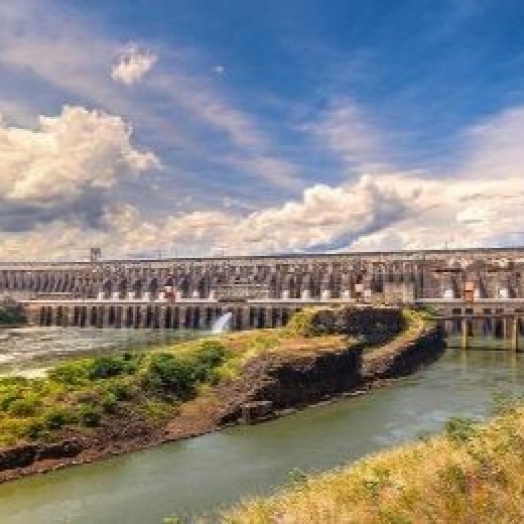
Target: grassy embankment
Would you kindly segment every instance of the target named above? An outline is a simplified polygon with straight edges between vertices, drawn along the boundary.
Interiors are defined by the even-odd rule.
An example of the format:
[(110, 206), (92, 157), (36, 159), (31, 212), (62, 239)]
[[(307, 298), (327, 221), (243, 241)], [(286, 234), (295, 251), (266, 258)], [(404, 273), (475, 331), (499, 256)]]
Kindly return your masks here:
[(302, 523), (322, 522), (352, 524), (497, 523), (524, 523), (524, 409), (513, 402), (498, 402), (494, 420), (482, 425), (465, 419), (452, 419), (447, 424), (444, 434), (365, 458), (351, 466), (340, 468), (327, 473), (297, 480), (281, 493), (269, 498), (246, 501), (227, 514), (223, 515), (222, 521), (229, 524)]
[(347, 347), (352, 343), (347, 337), (308, 332), (309, 311), (296, 316), (288, 328), (237, 333), (207, 339), (181, 343), (144, 354), (128, 353), (74, 360), (59, 364), (49, 371), (46, 378), (7, 377), (0, 379), (0, 448), (30, 442), (52, 442), (73, 434), (85, 435), (116, 418), (139, 418), (152, 427), (161, 427), (188, 409), (201, 409), (205, 403), (213, 403), (212, 386), (236, 378), (247, 361), (264, 351), (280, 352), (288, 354), (334, 350)]

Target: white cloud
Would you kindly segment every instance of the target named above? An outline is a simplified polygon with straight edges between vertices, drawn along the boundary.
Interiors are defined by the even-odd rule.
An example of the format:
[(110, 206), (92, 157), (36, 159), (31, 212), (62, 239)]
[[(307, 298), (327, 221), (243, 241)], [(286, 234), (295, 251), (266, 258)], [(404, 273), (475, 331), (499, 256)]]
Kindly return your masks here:
[(83, 108), (65, 106), (60, 115), (53, 117), (40, 117), (38, 129), (9, 127), (0, 123), (0, 193), (5, 201), (34, 202), (38, 203), (76, 200), (87, 189), (107, 189), (115, 185), (119, 177), (128, 174), (136, 175), (159, 166), (159, 161), (153, 153), (136, 149), (131, 142), (132, 129), (119, 117), (96, 111), (89, 111)]
[(154, 53), (148, 50), (140, 50), (137, 46), (130, 44), (118, 52), (118, 61), (112, 68), (111, 76), (113, 80), (129, 85), (135, 84), (141, 80), (145, 74), (149, 72), (158, 60), (158, 56)]
[[(80, 224), (66, 224), (58, 220), (43, 228), (23, 234), (4, 236), (0, 243), (0, 250), (10, 257), (29, 258), (48, 253), (55, 257), (69, 257), (92, 242), (102, 246), (107, 256), (122, 256), (132, 252), (153, 253), (160, 247), (165, 255), (209, 255), (222, 248), (229, 253), (260, 253), (301, 251), (313, 249), (338, 250), (342, 248), (364, 250), (491, 245), (524, 241), (520, 213), (524, 206), (524, 152), (520, 151), (518, 130), (524, 127), (524, 112), (516, 108), (467, 131), (462, 164), (457, 172), (439, 179), (427, 172), (398, 172), (385, 166), (370, 175), (365, 175), (341, 185), (316, 184), (303, 191), (302, 196), (276, 206), (255, 210), (234, 206), (221, 211), (201, 210), (179, 213), (152, 219), (133, 206), (127, 205), (106, 210), (103, 230), (90, 230)], [(107, 148), (90, 150), (88, 157), (113, 160), (109, 165), (126, 164), (138, 171), (155, 160), (134, 149), (129, 143), (129, 133), (118, 118), (113, 122), (121, 136)], [(37, 131), (15, 130), (20, 144), (29, 143), (37, 158), (53, 158), (51, 145), (62, 124), (66, 130), (90, 128), (87, 124), (65, 125), (59, 116), (60, 125), (52, 119), (51, 127), (44, 121)], [(113, 184), (116, 171), (95, 170), (103, 177), (96, 184)], [(95, 122), (109, 117), (83, 111), (82, 117)], [(42, 197), (53, 189), (36, 184), (33, 194)], [(83, 144), (82, 133), (73, 132), (74, 144)], [(80, 174), (77, 178), (87, 184), (94, 182)], [(69, 160), (77, 158), (70, 152), (63, 157)], [(101, 151), (113, 151), (108, 155), (97, 156)], [(114, 138), (114, 128), (109, 125), (110, 135)], [(270, 169), (263, 162), (260, 169)], [(78, 186), (71, 183), (69, 192)], [(102, 139), (107, 133), (96, 133)]]
[[(228, 140), (228, 148), (219, 140), (222, 165), (290, 192), (280, 196), (281, 204), (255, 210), (236, 204), (223, 211), (200, 210), (198, 194), (183, 206), (195, 210), (174, 215), (172, 210), (158, 209), (155, 213), (130, 206), (113, 206), (124, 194), (111, 193), (106, 212), (100, 229), (91, 229), (82, 221), (66, 223), (59, 204), (70, 200), (77, 207), (91, 190), (106, 192), (126, 176), (142, 173), (160, 163), (151, 152), (138, 150), (131, 142), (131, 130), (121, 118), (79, 108), (66, 108), (61, 115), (29, 123), (24, 104), (5, 106), (10, 121), (16, 119), (16, 127), (0, 124), (0, 210), (18, 202), (51, 207), (58, 212), (42, 226), (28, 232), (0, 235), (0, 252), (10, 258), (76, 257), (92, 242), (114, 256), (139, 251), (155, 250), (161, 244), (166, 252), (185, 254), (209, 254), (224, 245), (227, 252), (268, 252), (347, 247), (354, 249), (415, 248), (504, 243), (523, 238), (520, 214), (524, 206), (524, 107), (511, 108), (476, 125), (456, 138), (462, 161), (460, 168), (439, 180), (429, 167), (425, 172), (399, 172), (382, 158), (387, 140), (351, 99), (336, 100), (317, 121), (304, 127), (318, 143), (335, 154), (357, 174), (352, 182), (340, 185), (313, 184), (303, 192), (298, 166), (277, 155), (277, 140), (264, 131), (264, 123), (237, 106), (225, 93), (217, 91), (206, 69), (204, 78), (194, 75), (194, 63), (177, 62), (172, 71), (155, 74), (147, 84), (146, 96), (159, 104), (140, 104), (137, 92), (122, 89), (107, 75), (108, 58), (119, 43), (85, 28), (89, 25), (68, 16), (66, 25), (61, 14), (39, 1), (21, 0), (9, 6), (0, 5), (0, 18), (6, 22), (0, 35), (1, 65), (47, 82), (60, 94), (137, 119), (147, 131), (156, 130), (167, 140), (181, 132), (188, 148), (209, 152), (218, 133)], [(153, 66), (157, 56), (134, 48), (131, 53), (146, 54), (153, 63), (125, 60), (117, 81), (132, 83)], [(178, 191), (180, 181), (173, 176), (168, 185)], [(372, 174), (367, 167), (378, 163)], [(319, 182), (327, 175), (319, 171)], [(168, 187), (165, 179), (157, 185)]]
[(295, 191), (301, 187), (300, 174), (297, 165), (273, 153), (273, 143), (250, 116), (239, 109), (201, 82), (189, 77), (167, 75), (157, 78), (156, 84), (161, 90), (176, 105), (189, 112), (192, 117), (224, 135), (229, 139), (233, 147), (234, 154), (221, 155), (219, 161), (233, 168), (243, 170), (257, 178), (266, 182), (275, 187)]
[(217, 65), (215, 65), (212, 69), (213, 72), (218, 75), (222, 75), (224, 74), (226, 70), (224, 66), (219, 64)]
[(380, 133), (370, 124), (360, 108), (351, 99), (344, 98), (336, 100), (318, 121), (304, 125), (303, 130), (310, 132), (315, 138), (319, 139), (346, 162), (351, 165), (368, 163), (372, 157), (374, 161), (381, 146)]
[(480, 175), (491, 178), (501, 178), (511, 175), (520, 174), (524, 176), (524, 149), (523, 145), (524, 129), (524, 105), (507, 109), (499, 114), (485, 119), (478, 124), (466, 130), (463, 137), (464, 142), (465, 158), (460, 174), (462, 176), (471, 176)]
[(519, 211), (524, 207), (524, 178), (511, 177), (498, 181), (479, 178), (454, 182), (433, 180), (411, 173), (391, 173), (372, 178), (364, 175), (356, 181), (342, 186), (315, 185), (304, 191), (302, 198), (289, 201), (282, 205), (251, 212), (242, 212), (234, 209), (222, 211), (197, 211), (176, 214), (153, 220), (143, 215), (135, 207), (128, 205), (108, 210), (104, 220), (106, 225), (103, 231), (88, 230), (77, 224), (68, 224), (58, 221), (45, 228), (18, 235), (4, 235), (0, 240), (0, 251), (10, 258), (42, 258), (42, 252), (57, 258), (79, 257), (87, 244), (101, 245), (106, 256), (124, 256), (130, 253), (156, 253), (159, 247), (165, 255), (210, 255), (220, 250), (233, 254), (265, 254), (273, 252), (307, 251), (314, 248), (325, 250), (339, 250), (343, 248), (354, 250), (414, 249), (489, 245), (522, 239)]
[[(29, 72), (39, 89), (39, 101), (51, 99), (54, 105), (58, 96), (67, 95), (80, 103), (104, 109), (130, 119), (162, 147), (170, 151), (177, 148), (193, 160), (199, 160), (204, 149), (208, 157), (219, 150), (213, 161), (229, 172), (229, 177), (241, 181), (246, 174), (269, 187), (283, 188), (288, 193), (301, 187), (299, 166), (279, 156), (276, 140), (263, 131), (260, 120), (240, 107), (230, 95), (217, 89), (217, 84), (209, 80), (209, 74), (202, 74), (202, 65), (208, 61), (191, 49), (173, 49), (166, 47), (160, 49), (165, 67), (155, 73), (137, 94), (137, 90), (121, 89), (121, 82), (133, 83), (146, 67), (153, 67), (157, 60), (157, 53), (131, 44), (121, 50), (112, 69), (117, 81), (113, 81), (108, 73), (108, 61), (120, 44), (110, 35), (101, 34), (94, 29), (97, 20), (83, 19), (75, 9), (57, 9), (53, 3), (42, 0), (21, 0), (13, 10), (0, 4), (0, 18), (5, 22), (0, 33), (0, 64), (17, 75), (25, 76)], [(264, 161), (282, 167), (269, 170), (259, 168)], [(172, 171), (182, 171), (178, 165), (172, 165)], [(217, 63), (216, 74), (220, 72), (223, 65)], [(242, 163), (242, 172), (232, 171)], [(3, 90), (0, 85), (0, 98)]]
[[(209, 254), (219, 246), (226, 246), (226, 251), (234, 253), (262, 253), (307, 250), (312, 248), (366, 250), (407, 248), (411, 249), (514, 244), (524, 242), (521, 212), (524, 207), (524, 151), (521, 147), (521, 137), (524, 130), (524, 108), (513, 108), (465, 132), (466, 139), (461, 168), (447, 177), (437, 178), (429, 172), (420, 171), (398, 172), (385, 166), (375, 172), (339, 186), (320, 184), (307, 188), (300, 199), (290, 200), (281, 205), (250, 212), (237, 213), (233, 210), (172, 216), (164, 223), (148, 224), (148, 230), (161, 237), (172, 250), (191, 244), (198, 253)], [(141, 240), (136, 235), (130, 245)]]

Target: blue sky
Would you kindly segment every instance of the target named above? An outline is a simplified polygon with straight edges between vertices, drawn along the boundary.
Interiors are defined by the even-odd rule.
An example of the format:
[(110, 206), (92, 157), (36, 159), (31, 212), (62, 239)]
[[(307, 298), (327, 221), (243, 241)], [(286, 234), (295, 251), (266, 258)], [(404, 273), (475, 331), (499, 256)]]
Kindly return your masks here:
[(163, 250), (165, 254), (262, 253), (301, 251), (441, 247), (448, 245), (513, 245), (523, 243), (519, 214), (524, 198), (524, 65), (524, 3), (508, 0), (372, 1), (314, 0), (134, 0), (4, 0), (0, 8), (0, 115), (0, 256), (7, 258), (39, 257), (64, 258), (83, 256), (90, 244), (100, 245), (108, 256), (144, 255)]

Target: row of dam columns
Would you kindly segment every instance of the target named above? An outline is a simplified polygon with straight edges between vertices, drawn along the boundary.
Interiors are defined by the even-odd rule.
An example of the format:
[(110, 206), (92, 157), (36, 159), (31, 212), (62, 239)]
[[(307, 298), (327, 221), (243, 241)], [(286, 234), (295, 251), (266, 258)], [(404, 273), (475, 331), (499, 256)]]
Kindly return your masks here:
[(455, 319), (447, 319), (443, 321), (443, 326), (445, 333), (449, 336), (460, 336), (460, 348), (467, 349), (471, 346), (472, 339), (478, 338), (498, 340), (506, 343), (508, 349), (517, 352), (520, 348), (520, 340), (524, 335), (524, 320), (518, 315), (496, 315), (492, 316), (484, 316), (458, 317)]
[(284, 306), (270, 305), (253, 306), (239, 305), (191, 305), (185, 306), (171, 305), (64, 305), (55, 304), (31, 307), (28, 312), (29, 324), (44, 326), (108, 328), (163, 329), (200, 329), (207, 330), (211, 328), (216, 320), (226, 313), (232, 313), (231, 328), (236, 330), (280, 327), (286, 325), (293, 313), (301, 309), (297, 306), (288, 305)]

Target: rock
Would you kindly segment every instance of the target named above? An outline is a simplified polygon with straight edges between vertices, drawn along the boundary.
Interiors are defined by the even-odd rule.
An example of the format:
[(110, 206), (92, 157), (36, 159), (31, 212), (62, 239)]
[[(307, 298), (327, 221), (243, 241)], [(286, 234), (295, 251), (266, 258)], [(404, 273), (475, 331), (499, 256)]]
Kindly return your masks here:
[(38, 452), (38, 446), (36, 445), (28, 444), (20, 446), (5, 449), (0, 451), (0, 471), (19, 468), (23, 468), (29, 466), (34, 462)]
[(277, 354), (264, 354), (250, 361), (244, 369), (241, 378), (234, 383), (224, 387), (218, 392), (221, 398), (227, 399), (227, 403), (219, 418), (219, 423), (224, 424), (237, 421), (243, 417), (243, 406), (250, 403), (263, 402), (270, 402), (273, 409), (280, 411), (292, 408), (302, 407), (351, 390), (361, 382), (360, 374), (362, 355), (362, 347), (353, 347), (342, 351), (290, 357)]
[(253, 424), (266, 421), (276, 416), (275, 412), (273, 408), (273, 403), (269, 401), (257, 401), (247, 403), (241, 406), (241, 421), (245, 424)]
[(39, 447), (36, 459), (37, 460), (56, 459), (76, 457), (84, 448), (84, 443), (79, 439), (71, 439), (60, 442)]

